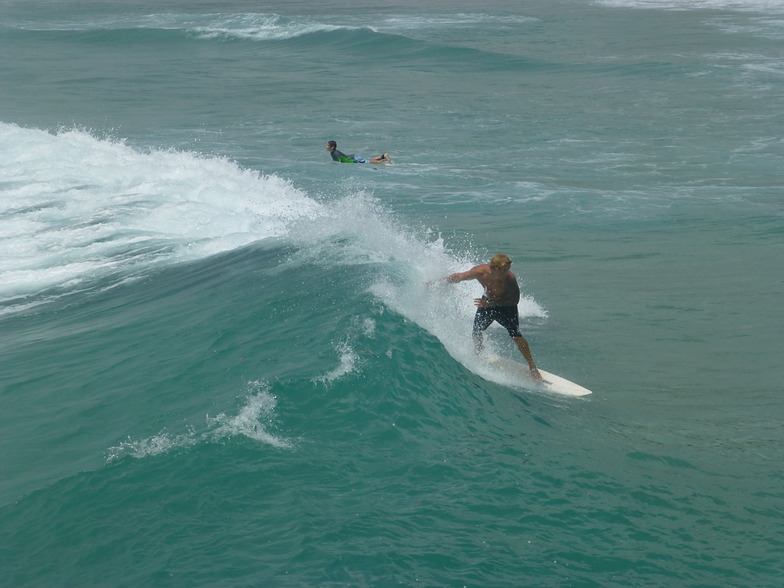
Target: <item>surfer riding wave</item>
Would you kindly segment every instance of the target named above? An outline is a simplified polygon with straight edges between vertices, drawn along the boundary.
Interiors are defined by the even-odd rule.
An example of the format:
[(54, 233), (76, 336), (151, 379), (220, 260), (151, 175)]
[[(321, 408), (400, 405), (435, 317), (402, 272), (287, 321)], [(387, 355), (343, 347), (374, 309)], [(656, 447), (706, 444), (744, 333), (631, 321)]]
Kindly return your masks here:
[(485, 294), (480, 298), (473, 299), (477, 309), (473, 325), (472, 335), (477, 352), (483, 351), (483, 333), (495, 320), (505, 328), (527, 362), (532, 376), (536, 382), (544, 380), (535, 364), (527, 341), (519, 329), (518, 305), (520, 298), (520, 292), (516, 277), (510, 270), (513, 261), (506, 255), (500, 253), (493, 256), (489, 263), (478, 265), (465, 272), (454, 273), (442, 278), (443, 282), (454, 283), (475, 279), (483, 286)]

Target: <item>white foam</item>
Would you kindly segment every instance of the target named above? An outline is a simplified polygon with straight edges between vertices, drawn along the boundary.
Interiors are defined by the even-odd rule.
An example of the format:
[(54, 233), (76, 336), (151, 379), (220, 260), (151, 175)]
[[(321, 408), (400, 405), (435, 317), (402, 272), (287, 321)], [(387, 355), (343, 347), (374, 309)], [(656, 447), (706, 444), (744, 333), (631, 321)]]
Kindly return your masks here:
[(265, 14), (245, 13), (229, 15), (216, 15), (207, 22), (197, 25), (189, 24), (188, 28), (203, 38), (233, 38), (260, 41), (269, 41), (290, 39), (310, 34), (354, 28), (315, 22), (291, 20), (275, 14)]
[(779, 0), (596, 0), (597, 4), (611, 7), (649, 9), (675, 10), (684, 11), (710, 9), (721, 9), (726, 10), (780, 13), (784, 12), (784, 4)]
[(0, 203), (0, 276), (0, 301), (37, 293), (46, 288), (67, 287), (112, 273), (127, 274), (153, 265), (200, 258), (262, 240), (286, 235), (290, 223), (320, 215), (322, 206), (279, 177), (241, 168), (225, 158), (204, 157), (194, 153), (154, 150), (143, 152), (117, 140), (99, 139), (83, 131), (74, 130), (51, 133), (0, 123), (0, 171), (2, 196)]
[(206, 416), (207, 430), (199, 432), (191, 426), (185, 434), (171, 434), (165, 430), (147, 438), (135, 440), (130, 438), (107, 450), (106, 459), (110, 462), (124, 457), (143, 458), (167, 453), (173, 450), (186, 448), (203, 443), (216, 442), (237, 437), (245, 437), (262, 444), (289, 450), (294, 444), (289, 440), (269, 432), (270, 424), (274, 418), (274, 410), (276, 406), (276, 397), (270, 393), (270, 387), (265, 383), (256, 381), (248, 383), (248, 391), (245, 401), (236, 414), (221, 413), (214, 417)]
[(347, 342), (341, 342), (337, 348), (339, 355), (339, 365), (325, 374), (321, 376), (314, 378), (313, 382), (319, 382), (327, 385), (355, 371), (357, 364), (358, 357), (355, 351), (351, 348)]
[(365, 318), (363, 321), (362, 327), (364, 335), (369, 338), (373, 338), (375, 335), (376, 325), (376, 321), (371, 318)]
[(27, 30), (78, 31), (109, 30), (146, 30), (183, 31), (205, 39), (219, 38), (263, 41), (268, 40), (284, 40), (314, 33), (359, 28), (327, 24), (314, 21), (289, 19), (273, 13), (236, 13), (232, 14), (218, 13), (194, 14), (160, 13), (141, 15), (127, 15), (104, 17), (99, 16), (93, 19), (50, 21), (43, 25), (39, 23), (21, 22), (14, 26)]
[(240, 436), (280, 448), (290, 448), (292, 445), (290, 441), (272, 434), (267, 430), (268, 424), (274, 414), (274, 409), (276, 405), (276, 397), (269, 392), (269, 386), (261, 382), (253, 382), (249, 384), (252, 389), (247, 397), (245, 403), (236, 415), (227, 415), (222, 413), (213, 418), (207, 417), (208, 424), (214, 428), (202, 437), (218, 440)]
[(414, 15), (395, 16), (384, 19), (374, 26), (374, 30), (387, 32), (417, 29), (435, 29), (442, 28), (453, 29), (457, 27), (471, 27), (486, 24), (515, 26), (538, 21), (532, 17), (516, 15), (495, 15), (483, 13), (455, 13), (453, 14)]
[(192, 433), (177, 435), (172, 435), (164, 430), (156, 435), (145, 439), (135, 440), (129, 438), (118, 445), (109, 449), (106, 456), (107, 461), (111, 462), (127, 456), (129, 457), (140, 458), (163, 454), (177, 448), (182, 448), (194, 445), (198, 443), (198, 437)]

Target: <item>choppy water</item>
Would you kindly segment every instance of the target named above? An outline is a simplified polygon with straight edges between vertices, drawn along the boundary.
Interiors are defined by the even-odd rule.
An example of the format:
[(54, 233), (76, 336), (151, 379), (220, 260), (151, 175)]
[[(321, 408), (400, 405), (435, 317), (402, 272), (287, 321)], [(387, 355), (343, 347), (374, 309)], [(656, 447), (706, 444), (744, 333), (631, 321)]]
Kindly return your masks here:
[[(5, 586), (779, 586), (784, 567), (781, 417), (784, 142), (784, 6), (780, 1), (404, 2), (364, 5), (328, 0), (321, 2), (0, 2), (0, 391), (4, 408), (0, 415), (0, 583)], [(510, 255), (522, 284), (521, 323), (539, 365), (594, 390), (586, 400), (558, 397), (493, 381), (469, 340), (476, 283), (427, 288), (423, 282), (479, 263), (500, 250)], [(363, 156), (391, 152), (390, 166), (334, 165), (323, 147), (328, 138)], [(515, 357), (505, 331), (492, 326), (486, 339), (498, 354)]]

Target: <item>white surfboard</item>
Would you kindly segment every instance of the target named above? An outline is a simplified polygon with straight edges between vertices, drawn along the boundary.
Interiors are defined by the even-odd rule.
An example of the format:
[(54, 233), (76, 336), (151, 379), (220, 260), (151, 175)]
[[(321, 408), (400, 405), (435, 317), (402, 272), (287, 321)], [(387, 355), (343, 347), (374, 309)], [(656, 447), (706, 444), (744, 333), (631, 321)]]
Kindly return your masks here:
[(526, 364), (494, 355), (488, 354), (486, 357), (488, 365), (488, 371), (479, 375), (494, 382), (515, 387), (529, 389), (540, 389), (547, 392), (570, 396), (583, 396), (591, 394), (591, 391), (577, 384), (559, 376), (545, 371), (539, 367), (539, 371), (545, 382), (539, 383), (534, 381)]

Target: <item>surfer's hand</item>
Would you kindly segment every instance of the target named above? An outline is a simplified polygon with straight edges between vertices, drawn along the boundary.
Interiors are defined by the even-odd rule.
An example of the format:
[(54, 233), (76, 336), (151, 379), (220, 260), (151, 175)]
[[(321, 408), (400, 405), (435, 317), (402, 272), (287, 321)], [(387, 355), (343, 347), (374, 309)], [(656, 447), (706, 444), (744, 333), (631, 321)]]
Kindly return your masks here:
[(481, 308), (485, 308), (489, 306), (489, 303), (487, 299), (483, 298), (475, 298), (474, 301), (475, 306)]

